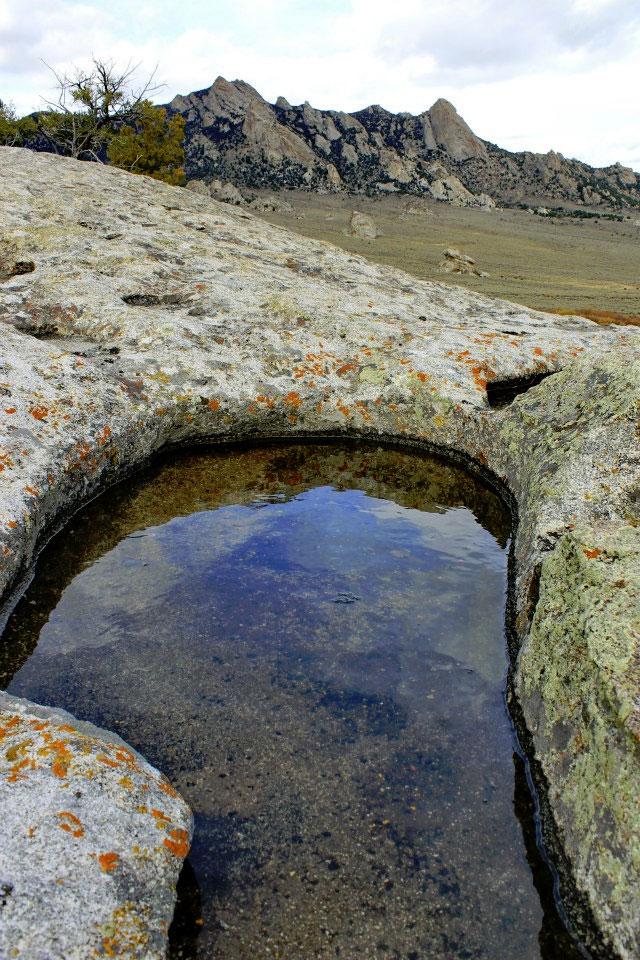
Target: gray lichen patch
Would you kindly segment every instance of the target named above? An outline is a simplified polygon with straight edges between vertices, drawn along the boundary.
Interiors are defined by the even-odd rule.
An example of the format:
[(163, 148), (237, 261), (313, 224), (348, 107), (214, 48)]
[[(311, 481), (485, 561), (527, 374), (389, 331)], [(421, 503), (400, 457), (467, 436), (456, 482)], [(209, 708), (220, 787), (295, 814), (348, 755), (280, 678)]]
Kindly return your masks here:
[[(549, 803), (574, 876), (614, 956), (637, 957), (640, 926), (640, 866), (634, 841), (640, 830), (640, 816), (630, 783), (640, 772), (637, 749), (640, 708), (637, 669), (640, 641), (637, 618), (640, 370), (640, 336), (636, 328), (602, 328), (579, 318), (552, 317), (440, 284), (427, 283), (278, 228), (199, 195), (105, 167), (1, 147), (3, 256), (36, 264), (36, 270), (0, 281), (0, 586), (6, 594), (50, 531), (75, 507), (168, 445), (280, 435), (341, 434), (391, 437), (452, 452), (491, 472), (517, 502), (519, 522), (514, 544), (516, 625), (521, 649), (516, 687), (539, 763), (547, 779)], [(504, 406), (493, 410), (487, 400), (487, 384), (549, 375)], [(150, 295), (160, 302), (126, 303), (123, 298)], [(58, 331), (52, 340), (36, 336), (49, 325)], [(40, 793), (46, 805), (49, 787), (42, 778)]]
[(615, 928), (628, 956), (637, 955), (637, 887), (627, 882), (640, 868), (640, 796), (637, 789), (640, 758), (638, 628), (640, 624), (640, 540), (636, 528), (621, 526), (611, 529), (580, 528), (565, 535), (554, 552), (542, 564), (540, 595), (530, 633), (519, 656), (517, 681), (520, 701), (550, 784), (550, 801), (562, 826), (562, 841), (581, 888), (588, 891), (592, 899), (599, 898), (608, 927)]

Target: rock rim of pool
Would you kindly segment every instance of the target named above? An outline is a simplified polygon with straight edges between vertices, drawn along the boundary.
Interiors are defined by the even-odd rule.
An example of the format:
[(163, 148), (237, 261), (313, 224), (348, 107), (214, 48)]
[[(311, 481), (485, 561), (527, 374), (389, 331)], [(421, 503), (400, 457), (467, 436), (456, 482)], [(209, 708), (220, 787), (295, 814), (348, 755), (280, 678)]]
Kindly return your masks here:
[[(590, 945), (596, 954), (628, 958), (640, 956), (640, 329), (599, 326), (581, 318), (551, 316), (446, 285), (425, 282), (290, 232), (196, 194), (104, 166), (0, 147), (2, 233), (0, 237), (0, 592), (9, 603), (43, 544), (79, 506), (166, 447), (212, 442), (329, 436), (392, 440), (455, 456), (497, 484), (517, 512), (512, 578), (513, 708), (523, 725), (541, 784), (545, 827), (572, 904), (589, 910), (599, 934)], [(117, 955), (152, 958), (164, 956), (178, 873), (191, 836), (191, 813), (163, 777), (115, 736), (86, 726), (65, 714), (5, 695), (0, 700), (0, 955), (30, 958)]]

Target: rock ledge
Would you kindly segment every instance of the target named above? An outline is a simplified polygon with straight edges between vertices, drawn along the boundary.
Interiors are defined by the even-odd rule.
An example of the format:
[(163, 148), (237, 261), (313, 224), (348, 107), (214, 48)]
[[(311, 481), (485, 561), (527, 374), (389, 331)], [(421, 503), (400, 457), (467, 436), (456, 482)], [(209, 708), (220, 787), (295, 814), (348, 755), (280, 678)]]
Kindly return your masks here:
[[(602, 328), (582, 319), (552, 317), (451, 287), (428, 283), (268, 225), (240, 208), (98, 165), (2, 147), (0, 154), (3, 235), (0, 244), (0, 589), (6, 597), (45, 539), (70, 511), (168, 445), (283, 435), (332, 434), (389, 437), (455, 453), (489, 471), (519, 506), (514, 545), (514, 615), (519, 650), (514, 676), (515, 690), (547, 788), (548, 805), (576, 888), (588, 903), (606, 945), (604, 956), (640, 956), (640, 629), (640, 426), (640, 336), (636, 328)], [(127, 956), (162, 957), (175, 880), (190, 828), (188, 812), (161, 777), (126, 748), (79, 729), (78, 724), (5, 700), (0, 705), (3, 746), (0, 779), (4, 814), (0, 828), (0, 879), (13, 887), (0, 904), (0, 955), (32, 957), (99, 955), (117, 913), (146, 945), (131, 948)], [(167, 817), (160, 830), (134, 808), (144, 792)], [(21, 905), (38, 904), (37, 942), (28, 942)], [(72, 913), (62, 948), (55, 917), (61, 904)], [(515, 389), (491, 392), (508, 398), (500, 406), (489, 404), (488, 385)], [(63, 852), (82, 881), (67, 883)], [(79, 799), (67, 786), (80, 780), (86, 785)]]

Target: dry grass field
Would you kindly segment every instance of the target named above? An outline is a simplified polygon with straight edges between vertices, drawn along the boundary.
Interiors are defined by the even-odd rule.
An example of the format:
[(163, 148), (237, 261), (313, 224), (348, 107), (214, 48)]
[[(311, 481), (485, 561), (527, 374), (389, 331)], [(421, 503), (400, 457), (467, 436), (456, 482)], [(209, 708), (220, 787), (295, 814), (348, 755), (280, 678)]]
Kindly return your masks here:
[[(499, 209), (489, 211), (458, 208), (434, 201), (413, 201), (397, 196), (369, 199), (362, 197), (309, 194), (293, 191), (279, 195), (294, 205), (293, 213), (266, 213), (262, 215), (271, 222), (286, 226), (304, 235), (326, 241), (379, 262), (397, 266), (421, 278), (462, 285), (487, 294), (551, 312), (586, 315), (600, 323), (619, 322), (640, 324), (640, 210), (621, 222), (599, 219), (552, 218), (534, 215), (525, 210)], [(443, 273), (438, 266), (445, 248), (454, 247), (476, 259), (478, 268), (490, 275), (485, 277)], [(351, 211), (358, 210), (373, 217), (381, 234), (374, 240), (362, 240), (347, 234)], [(419, 208), (419, 212), (406, 212), (407, 205)]]

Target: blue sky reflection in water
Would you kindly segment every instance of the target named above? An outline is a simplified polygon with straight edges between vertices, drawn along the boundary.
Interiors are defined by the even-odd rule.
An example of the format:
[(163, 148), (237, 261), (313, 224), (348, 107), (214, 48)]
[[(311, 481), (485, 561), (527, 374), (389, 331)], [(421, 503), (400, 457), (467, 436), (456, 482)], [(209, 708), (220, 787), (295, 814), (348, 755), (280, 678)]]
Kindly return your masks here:
[(173, 932), (173, 958), (367, 958), (569, 958), (575, 955), (548, 898), (548, 878), (538, 870), (530, 807), (504, 701), (506, 554), (509, 520), (496, 497), (457, 467), (397, 450), (308, 446), (192, 454), (156, 467), (146, 476), (105, 496), (78, 516), (42, 557), (36, 578), (7, 626), (0, 665), (10, 692), (60, 706), (117, 731), (165, 771), (195, 810), (197, 835), (181, 886), (181, 904)]

